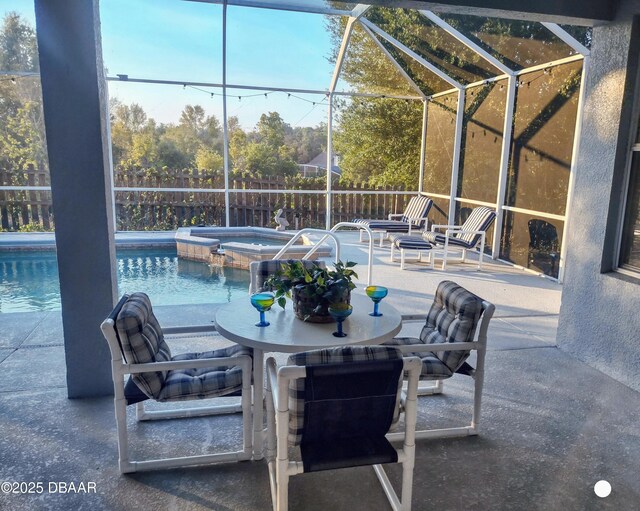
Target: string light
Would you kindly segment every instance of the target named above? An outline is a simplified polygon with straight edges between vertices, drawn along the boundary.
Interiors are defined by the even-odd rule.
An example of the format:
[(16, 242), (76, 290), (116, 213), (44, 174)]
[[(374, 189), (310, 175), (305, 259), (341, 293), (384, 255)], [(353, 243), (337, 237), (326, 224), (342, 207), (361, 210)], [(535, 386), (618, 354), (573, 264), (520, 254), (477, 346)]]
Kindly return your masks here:
[[(326, 96), (320, 101), (316, 101), (305, 98), (289, 92), (278, 90), (273, 90), (268, 92), (261, 92), (253, 94), (247, 94), (234, 96), (240, 101), (244, 98), (251, 98), (259, 96), (263, 96), (266, 98), (271, 95), (277, 93), (287, 94), (287, 99), (294, 98), (301, 101), (306, 102), (315, 106), (323, 103), (328, 100), (330, 93), (322, 93)], [(208, 94), (212, 99), (216, 96), (223, 97), (224, 93), (217, 93), (209, 91), (193, 85), (183, 84), (183, 89), (189, 88), (201, 92)], [(370, 95), (368, 99), (388, 99), (388, 95), (380, 94), (378, 95)], [(407, 103), (409, 103), (410, 99), (404, 98)], [(359, 104), (363, 105), (364, 104), (361, 100)], [(448, 98), (444, 100), (448, 102)], [(390, 99), (396, 99), (395, 97)]]

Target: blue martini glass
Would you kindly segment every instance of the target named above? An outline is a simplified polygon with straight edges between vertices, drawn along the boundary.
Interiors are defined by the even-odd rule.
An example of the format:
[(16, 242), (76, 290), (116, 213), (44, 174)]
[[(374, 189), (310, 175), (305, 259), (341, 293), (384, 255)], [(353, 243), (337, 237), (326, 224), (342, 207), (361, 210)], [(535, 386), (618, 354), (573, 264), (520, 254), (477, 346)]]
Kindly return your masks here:
[(338, 337), (344, 337), (348, 335), (342, 331), (342, 323), (347, 317), (351, 315), (353, 309), (350, 304), (340, 303), (336, 303), (338, 304), (333, 304), (328, 307), (328, 311), (332, 317), (336, 320), (337, 324), (337, 331), (333, 333), (333, 336)]
[(374, 308), (373, 312), (369, 314), (370, 316), (377, 317), (384, 315), (378, 311), (379, 302), (388, 295), (388, 290), (386, 287), (378, 286), (368, 286), (365, 290), (366, 294), (371, 298), (374, 303)]
[(265, 292), (257, 293), (251, 296), (251, 302), (252, 306), (258, 310), (260, 314), (260, 321), (254, 325), (260, 327), (265, 327), (271, 324), (266, 320), (264, 312), (269, 310), (273, 304), (275, 300), (273, 293)]

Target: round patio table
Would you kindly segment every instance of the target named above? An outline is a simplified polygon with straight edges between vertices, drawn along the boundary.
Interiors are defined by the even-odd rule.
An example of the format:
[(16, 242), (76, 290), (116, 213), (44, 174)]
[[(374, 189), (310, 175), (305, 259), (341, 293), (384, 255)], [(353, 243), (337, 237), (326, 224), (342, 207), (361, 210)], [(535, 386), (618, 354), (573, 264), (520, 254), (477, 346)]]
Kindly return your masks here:
[[(373, 317), (368, 314), (373, 311), (373, 302), (367, 297), (356, 292), (350, 297), (354, 312), (343, 322), (343, 329), (347, 336), (342, 338), (331, 335), (336, 329), (336, 322), (322, 324), (305, 322), (295, 317), (290, 300), (284, 310), (276, 304), (264, 314), (271, 325), (264, 327), (258, 327), (254, 325), (259, 319), (259, 314), (251, 304), (249, 298), (234, 300), (219, 307), (216, 313), (215, 322), (217, 331), (226, 338), (241, 345), (254, 348), (254, 383), (254, 403), (263, 403), (264, 352), (277, 352), (292, 353), (338, 346), (355, 345), (371, 345), (380, 344), (394, 337), (401, 329), (401, 314), (383, 300), (378, 307), (383, 316)], [(261, 459), (263, 455), (264, 431), (262, 406), (254, 406), (253, 422), (254, 426), (254, 459)]]

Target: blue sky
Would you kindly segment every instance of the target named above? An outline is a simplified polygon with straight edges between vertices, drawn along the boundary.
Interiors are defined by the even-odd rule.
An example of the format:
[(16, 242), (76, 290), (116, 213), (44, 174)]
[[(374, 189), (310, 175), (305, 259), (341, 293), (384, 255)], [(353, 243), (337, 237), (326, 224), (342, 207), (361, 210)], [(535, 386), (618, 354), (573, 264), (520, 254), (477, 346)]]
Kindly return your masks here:
[[(181, 0), (100, 0), (104, 62), (109, 75), (126, 74), (130, 77), (220, 83), (222, 79), (222, 6)], [(227, 65), (227, 82), (235, 84), (315, 89), (325, 90), (328, 86), (334, 68), (328, 61), (331, 44), (324, 17), (319, 15), (229, 6), (228, 10)], [(200, 104), (210, 114), (222, 119), (222, 99), (193, 89), (174, 86), (110, 82), (109, 95), (127, 103), (137, 102), (158, 122), (176, 122), (182, 109), (188, 104)], [(314, 105), (280, 93), (238, 100), (237, 95), (255, 94), (256, 91), (228, 91), (235, 96), (227, 102), (229, 115), (237, 115), (245, 129), (252, 128), (262, 113), (278, 110), (287, 123), (302, 126), (313, 126), (326, 120), (327, 110), (325, 104)], [(20, 12), (33, 23), (33, 0), (0, 0), (1, 13), (12, 10)], [(324, 96), (298, 95), (310, 101), (322, 102)]]

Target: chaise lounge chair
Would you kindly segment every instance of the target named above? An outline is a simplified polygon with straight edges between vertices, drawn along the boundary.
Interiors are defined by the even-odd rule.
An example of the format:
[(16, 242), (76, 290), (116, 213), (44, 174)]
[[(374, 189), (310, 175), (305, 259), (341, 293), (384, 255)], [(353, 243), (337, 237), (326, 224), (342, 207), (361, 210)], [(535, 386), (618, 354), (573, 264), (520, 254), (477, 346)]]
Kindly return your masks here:
[[(367, 219), (356, 219), (353, 221), (367, 226), (373, 231), (380, 232), (380, 246), (382, 246), (384, 239), (388, 233), (406, 233), (410, 234), (414, 231), (418, 231), (428, 227), (428, 214), (434, 202), (428, 197), (424, 195), (418, 195), (411, 198), (403, 213), (399, 214), (389, 214), (387, 220)], [(361, 232), (361, 242), (362, 240), (362, 230)]]
[[(422, 236), (396, 235), (391, 235), (391, 262), (395, 262), (395, 249), (400, 250), (401, 269), (405, 269), (405, 251), (410, 250), (418, 251), (418, 260), (420, 260), (422, 252), (428, 252), (432, 270), (434, 266), (436, 252), (442, 252), (442, 270), (446, 269), (447, 260), (451, 260), (449, 256), (450, 252), (456, 250), (461, 251), (461, 256), (456, 262), (465, 262), (467, 250), (479, 249), (479, 259), (478, 270), (481, 269), (486, 239), (486, 232), (491, 226), (495, 220), (496, 216), (495, 210), (482, 206), (474, 209), (462, 226), (448, 225), (432, 225), (432, 231), (422, 233)], [(444, 232), (438, 232), (438, 228)]]

